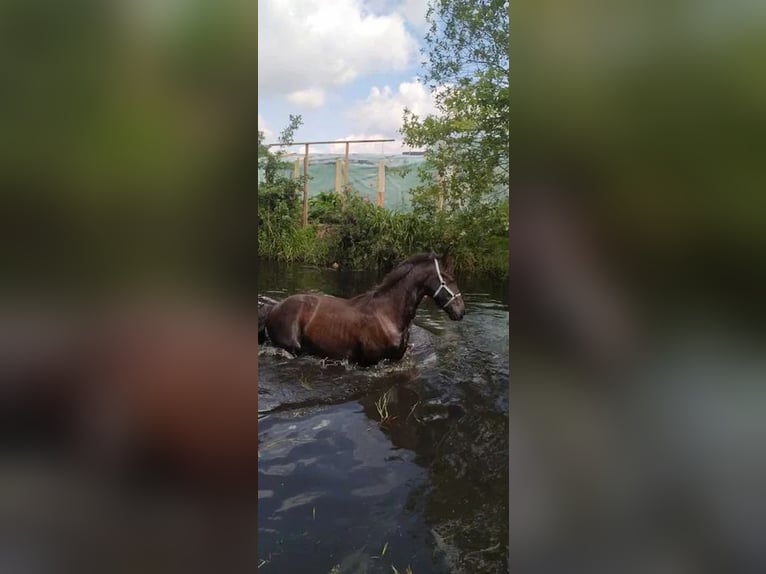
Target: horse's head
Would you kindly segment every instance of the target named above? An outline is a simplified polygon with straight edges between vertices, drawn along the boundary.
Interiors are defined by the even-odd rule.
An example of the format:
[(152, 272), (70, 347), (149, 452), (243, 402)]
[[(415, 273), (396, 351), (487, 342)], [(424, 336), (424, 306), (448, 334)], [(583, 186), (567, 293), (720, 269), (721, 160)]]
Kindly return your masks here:
[(430, 264), (432, 267), (432, 272), (427, 283), (429, 295), (437, 305), (444, 310), (452, 320), (461, 320), (465, 313), (465, 307), (463, 299), (454, 276), (454, 261), (451, 257), (447, 256), (440, 257), (434, 256)]

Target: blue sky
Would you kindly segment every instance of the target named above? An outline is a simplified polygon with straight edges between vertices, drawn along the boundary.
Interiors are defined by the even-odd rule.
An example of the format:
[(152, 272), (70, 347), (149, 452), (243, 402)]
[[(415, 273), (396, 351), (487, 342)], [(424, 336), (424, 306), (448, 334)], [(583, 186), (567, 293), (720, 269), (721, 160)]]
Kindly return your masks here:
[[(296, 135), (296, 141), (311, 140), (361, 139), (383, 137), (397, 139), (394, 143), (351, 146), (352, 153), (396, 153), (402, 149), (399, 129), (405, 105), (422, 115), (433, 112), (433, 101), (428, 89), (418, 82), (422, 57), (420, 50), (425, 29), (426, 0), (260, 0), (258, 4), (259, 78), (258, 112), (260, 129), (264, 130), (268, 142), (274, 141), (291, 113), (303, 115), (304, 124)], [(342, 146), (312, 146), (312, 152), (338, 152)]]

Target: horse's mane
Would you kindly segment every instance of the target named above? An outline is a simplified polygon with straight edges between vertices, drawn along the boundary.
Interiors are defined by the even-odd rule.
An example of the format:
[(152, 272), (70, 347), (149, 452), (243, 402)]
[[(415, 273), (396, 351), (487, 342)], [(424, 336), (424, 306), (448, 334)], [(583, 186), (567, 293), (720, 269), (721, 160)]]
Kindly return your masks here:
[(409, 257), (399, 262), (383, 279), (379, 284), (368, 291), (352, 298), (352, 301), (358, 302), (366, 298), (370, 298), (387, 292), (401, 281), (416, 266), (425, 262), (429, 262), (439, 257), (433, 253), (421, 253)]

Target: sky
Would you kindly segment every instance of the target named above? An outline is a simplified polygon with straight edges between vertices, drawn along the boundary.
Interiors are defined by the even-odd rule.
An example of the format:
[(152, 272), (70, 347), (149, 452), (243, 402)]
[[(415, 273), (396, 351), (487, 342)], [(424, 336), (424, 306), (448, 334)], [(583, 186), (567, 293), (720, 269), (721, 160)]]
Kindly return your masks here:
[[(293, 141), (394, 138), (396, 142), (351, 145), (351, 153), (379, 153), (392, 154), (407, 150), (399, 133), (405, 106), (422, 116), (435, 111), (431, 93), (417, 78), (422, 72), (420, 51), (426, 29), (426, 0), (259, 0), (258, 5), (258, 97), (259, 127), (265, 134), (267, 143), (275, 142), (280, 131), (287, 125), (290, 114), (301, 114), (303, 122)], [(311, 146), (311, 153), (342, 153), (345, 146), (341, 145)]]

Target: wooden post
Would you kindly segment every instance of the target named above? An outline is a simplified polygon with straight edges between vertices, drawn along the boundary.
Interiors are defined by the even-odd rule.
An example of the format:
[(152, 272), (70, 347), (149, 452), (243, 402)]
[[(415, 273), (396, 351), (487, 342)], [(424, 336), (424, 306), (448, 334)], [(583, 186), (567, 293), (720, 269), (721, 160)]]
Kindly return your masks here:
[(345, 142), (345, 162), (344, 183), (344, 187), (346, 192), (348, 192), (349, 180), (349, 150), (350, 146), (349, 142)]
[(335, 192), (340, 194), (342, 190), (341, 185), (342, 179), (342, 161), (339, 159), (337, 159), (336, 162), (335, 186)]
[(303, 197), (303, 209), (302, 226), (306, 227), (308, 223), (308, 198), (309, 166), (309, 144), (305, 144), (304, 165), (304, 174)]
[(298, 158), (297, 157), (294, 163), (293, 178), (294, 180), (298, 180), (300, 176), (300, 159)]
[(378, 165), (377, 207), (383, 207), (385, 190), (385, 161), (381, 160)]

